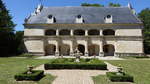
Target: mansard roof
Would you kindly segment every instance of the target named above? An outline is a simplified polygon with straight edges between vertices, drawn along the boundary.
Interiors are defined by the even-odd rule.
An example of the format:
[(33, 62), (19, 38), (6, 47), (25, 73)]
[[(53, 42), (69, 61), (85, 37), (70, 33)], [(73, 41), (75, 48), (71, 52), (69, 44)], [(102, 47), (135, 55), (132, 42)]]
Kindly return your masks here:
[(129, 23), (133, 24), (136, 23), (141, 23), (141, 22), (137, 17), (137, 16), (132, 13), (132, 9), (131, 9), (127, 7), (81, 7), (83, 6), (77, 7), (72, 7), (68, 6), (66, 7), (43, 7), (43, 8), (40, 13), (39, 13), (35, 15), (31, 15), (28, 19), (26, 23), (29, 24), (45, 24), (47, 23), (47, 19), (49, 15), (52, 15), (55, 19), (56, 20), (54, 24), (75, 24), (75, 20), (77, 16), (77, 15), (81, 15), (83, 17), (85, 25), (86, 24), (105, 24), (104, 18), (108, 15), (112, 15), (113, 17), (113, 22), (114, 24), (121, 23), (126, 23), (124, 24)]

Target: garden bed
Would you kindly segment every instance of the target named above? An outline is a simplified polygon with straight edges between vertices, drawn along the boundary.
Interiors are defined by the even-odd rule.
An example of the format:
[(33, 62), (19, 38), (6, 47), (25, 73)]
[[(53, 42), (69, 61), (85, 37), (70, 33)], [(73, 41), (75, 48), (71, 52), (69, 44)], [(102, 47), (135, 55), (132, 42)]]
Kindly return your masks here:
[(58, 58), (60, 59), (56, 59), (48, 63), (44, 64), (44, 67), (46, 70), (51, 69), (89, 69), (92, 70), (90, 69), (97, 70), (107, 70), (107, 66), (103, 61), (96, 59), (80, 59), (80, 62), (75, 62), (75, 59), (67, 58)]
[(113, 82), (133, 82), (134, 79), (132, 78), (134, 77), (127, 74), (123, 73), (123, 75), (117, 75), (117, 72), (108, 72), (106, 73), (108, 78)]
[(44, 71), (40, 70), (32, 70), (32, 73), (31, 74), (27, 74), (27, 71), (19, 74), (17, 74), (13, 77), (18, 81), (26, 80), (31, 81), (37, 81), (41, 79), (44, 75)]

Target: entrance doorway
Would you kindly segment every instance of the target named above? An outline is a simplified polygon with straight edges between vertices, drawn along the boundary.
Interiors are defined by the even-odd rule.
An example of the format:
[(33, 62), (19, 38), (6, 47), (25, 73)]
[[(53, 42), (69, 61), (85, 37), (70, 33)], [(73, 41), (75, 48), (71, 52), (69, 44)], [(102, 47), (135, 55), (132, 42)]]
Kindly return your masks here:
[(109, 44), (103, 46), (104, 56), (114, 56), (115, 49), (113, 45)]
[(91, 44), (93, 45), (88, 46), (89, 56), (98, 56), (99, 54), (99, 45)]
[(82, 54), (83, 56), (85, 51), (85, 46), (80, 44), (78, 45), (78, 49)]
[(67, 56), (71, 55), (70, 54), (70, 46), (66, 44), (62, 44), (60, 47), (60, 55)]
[(52, 44), (48, 44), (45, 48), (45, 55), (55, 55), (56, 47), (56, 46)]

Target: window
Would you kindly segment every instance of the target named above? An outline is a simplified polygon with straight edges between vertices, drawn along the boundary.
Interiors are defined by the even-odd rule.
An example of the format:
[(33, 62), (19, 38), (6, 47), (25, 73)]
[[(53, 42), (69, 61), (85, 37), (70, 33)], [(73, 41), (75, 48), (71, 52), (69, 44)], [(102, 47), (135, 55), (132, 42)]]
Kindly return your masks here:
[(74, 35), (85, 35), (85, 31), (83, 30), (82, 30), (78, 29), (80, 30), (75, 30), (74, 33)]
[(64, 29), (59, 32), (61, 36), (62, 35), (70, 35), (70, 30)]
[(81, 15), (77, 15), (76, 18), (76, 23), (83, 23), (84, 21), (82, 16)]
[(53, 36), (56, 35), (56, 30), (50, 29), (45, 31), (45, 35), (49, 36)]
[(77, 18), (81, 18), (81, 15), (78, 15)]
[(50, 15), (47, 16), (47, 23), (55, 23), (56, 21), (55, 17), (54, 16), (50, 14)]
[(107, 15), (107, 18), (110, 19), (111, 17), (111, 15)]
[(88, 35), (99, 35), (100, 32), (98, 30), (94, 29), (88, 31)]
[(103, 31), (103, 34), (104, 36), (107, 35), (105, 36), (110, 35), (115, 35), (115, 31), (111, 29), (107, 29)]
[(51, 19), (54, 17), (52, 15), (48, 15), (48, 18)]
[(113, 21), (112, 15), (106, 15), (108, 16), (104, 17), (105, 23), (112, 23)]

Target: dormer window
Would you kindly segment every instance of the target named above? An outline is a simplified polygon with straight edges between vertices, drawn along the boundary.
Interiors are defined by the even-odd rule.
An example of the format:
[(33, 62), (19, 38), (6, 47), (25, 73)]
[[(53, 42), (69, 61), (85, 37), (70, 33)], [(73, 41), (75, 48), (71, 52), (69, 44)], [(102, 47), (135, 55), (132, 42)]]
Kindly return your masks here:
[(48, 15), (48, 18), (51, 19), (54, 17), (52, 15)]
[(51, 23), (50, 24), (55, 22), (55, 17), (54, 19), (53, 15), (48, 15), (47, 19), (47, 23)]
[(81, 15), (77, 15), (76, 18), (76, 23), (83, 23), (84, 21), (82, 16)]
[(103, 19), (105, 19), (105, 23), (112, 23), (113, 21), (112, 15), (108, 15)]
[(80, 19), (81, 17), (81, 15), (78, 15), (77, 18)]
[(107, 15), (107, 18), (110, 19), (111, 17), (111, 15)]

